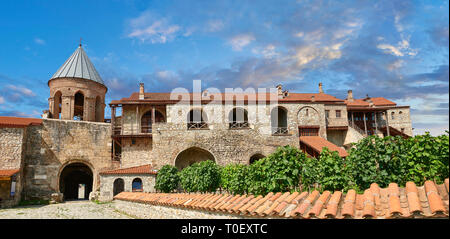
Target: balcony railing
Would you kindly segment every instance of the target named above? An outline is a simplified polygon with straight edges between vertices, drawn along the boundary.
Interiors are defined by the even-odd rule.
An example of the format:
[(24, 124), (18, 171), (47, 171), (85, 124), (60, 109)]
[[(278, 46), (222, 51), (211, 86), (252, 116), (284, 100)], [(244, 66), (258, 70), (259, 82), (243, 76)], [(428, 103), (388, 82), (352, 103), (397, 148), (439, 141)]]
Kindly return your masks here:
[(288, 128), (286, 127), (272, 127), (272, 135), (287, 135), (288, 133)]
[(204, 129), (208, 129), (208, 124), (204, 122), (191, 122), (187, 123), (187, 129), (189, 130)]
[(112, 127), (112, 132), (114, 136), (127, 135), (151, 135), (152, 133), (152, 125), (140, 126), (132, 126), (124, 127), (120, 125), (117, 125)]
[(249, 123), (247, 122), (231, 122), (233, 123), (229, 123), (229, 129), (248, 129), (249, 127)]

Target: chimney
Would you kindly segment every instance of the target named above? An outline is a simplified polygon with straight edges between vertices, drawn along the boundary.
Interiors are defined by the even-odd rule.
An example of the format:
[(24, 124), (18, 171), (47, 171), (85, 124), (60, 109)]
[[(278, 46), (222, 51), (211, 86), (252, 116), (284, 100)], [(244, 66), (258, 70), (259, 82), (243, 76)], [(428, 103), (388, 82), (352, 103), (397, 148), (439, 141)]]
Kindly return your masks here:
[(348, 90), (348, 94), (347, 99), (349, 102), (353, 102), (354, 99), (353, 98), (352, 90)]
[(311, 97), (311, 102), (315, 102), (315, 96), (313, 94)]
[(319, 93), (325, 93), (323, 92), (322, 83), (319, 83)]
[(282, 86), (283, 85), (279, 84), (275, 87), (277, 88), (277, 92), (278, 98), (283, 98), (283, 95)]
[(144, 100), (144, 83), (140, 83), (139, 86), (139, 100)]

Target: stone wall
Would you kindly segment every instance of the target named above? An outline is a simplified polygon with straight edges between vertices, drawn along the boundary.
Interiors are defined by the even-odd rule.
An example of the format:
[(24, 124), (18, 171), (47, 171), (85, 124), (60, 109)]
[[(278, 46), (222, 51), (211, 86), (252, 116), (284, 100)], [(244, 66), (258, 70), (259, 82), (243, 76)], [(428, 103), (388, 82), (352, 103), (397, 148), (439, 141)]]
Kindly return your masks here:
[(143, 192), (156, 192), (155, 185), (156, 175), (143, 174), (141, 175), (101, 175), (100, 179), (101, 183), (100, 188), (100, 196), (99, 201), (109, 201), (113, 200), (113, 189), (115, 180), (120, 178), (124, 180), (124, 192), (132, 192), (132, 183), (134, 179), (139, 178), (142, 180), (142, 186)]
[(24, 162), (24, 189), (23, 196), (27, 199), (49, 199), (51, 193), (55, 192), (59, 192), (59, 177), (64, 167), (72, 163), (83, 163), (89, 167), (93, 173), (93, 191), (99, 188), (99, 172), (108, 169), (113, 169), (114, 166), (111, 160), (111, 129), (110, 124), (91, 122), (44, 119), (42, 125), (28, 127), (28, 137), (26, 137), (26, 144)]
[(24, 140), (26, 136), (26, 128), (0, 128), (0, 169), (20, 169), (21, 165), (23, 155), (22, 155), (24, 144)]
[(247, 217), (236, 215), (232, 215), (223, 213), (204, 211), (189, 209), (160, 206), (140, 203), (120, 200), (114, 200), (113, 203), (116, 210), (120, 211), (138, 218), (145, 219), (247, 219), (252, 217)]
[[(389, 117), (389, 124), (390, 126), (395, 128), (400, 131), (402, 131), (402, 128), (404, 133), (410, 136), (413, 136), (411, 119), (410, 118), (410, 108), (408, 107), (396, 107), (398, 108), (391, 109), (387, 111), (387, 113)], [(392, 113), (394, 113), (394, 119), (392, 119)]]
[[(27, 128), (0, 128), (0, 169), (6, 170), (9, 169), (19, 169), (19, 172), (14, 175), (11, 180), (5, 181), (0, 181), (0, 197), (2, 200), (0, 203), (0, 207), (10, 207), (18, 204), (19, 200), (20, 201), (23, 188), (23, 180), (24, 154), (23, 152), (26, 146)], [(15, 183), (15, 193), (14, 198), (10, 196), (12, 181), (16, 182)]]
[[(157, 169), (166, 164), (175, 165), (176, 156), (183, 151), (192, 147), (197, 147), (209, 151), (214, 157), (217, 164), (222, 165), (233, 163), (248, 164), (251, 156), (255, 154), (268, 155), (273, 152), (280, 146), (290, 145), (294, 147), (299, 147), (298, 134), (298, 125), (307, 124), (300, 110), (306, 107), (316, 114), (313, 125), (320, 125), (319, 135), (326, 138), (326, 131), (324, 109), (324, 105), (319, 103), (300, 104), (296, 103), (284, 103), (279, 105), (287, 110), (287, 118), (289, 135), (273, 136), (271, 132), (271, 111), (278, 105), (247, 105), (239, 106), (248, 111), (249, 129), (229, 129), (228, 114), (235, 106), (231, 105), (213, 104), (202, 105), (202, 109), (206, 113), (208, 121), (208, 129), (187, 130), (187, 116), (190, 110), (196, 107), (184, 104), (167, 105), (165, 109), (157, 108), (161, 112), (165, 112), (167, 123), (158, 123), (154, 125), (152, 137), (146, 140), (136, 138), (134, 146), (129, 139), (122, 141), (122, 168), (129, 167), (151, 163)], [(140, 122), (136, 116), (140, 116), (149, 109), (143, 107), (136, 110), (136, 107), (125, 106), (122, 117), (124, 132), (137, 127)], [(152, 143), (147, 145), (147, 140)], [(344, 111), (342, 117), (346, 117)]]

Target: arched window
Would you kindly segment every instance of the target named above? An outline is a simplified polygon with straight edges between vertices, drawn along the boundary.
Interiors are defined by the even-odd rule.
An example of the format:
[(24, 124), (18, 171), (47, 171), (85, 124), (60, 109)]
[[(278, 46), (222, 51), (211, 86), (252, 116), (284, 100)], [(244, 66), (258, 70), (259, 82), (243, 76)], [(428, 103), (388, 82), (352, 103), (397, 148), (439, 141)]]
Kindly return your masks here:
[(132, 182), (132, 192), (142, 192), (143, 190), (142, 180), (139, 178), (135, 178)]
[[(152, 110), (149, 110), (142, 116), (141, 121), (141, 133), (152, 133)], [(162, 113), (156, 110), (155, 111), (155, 123), (164, 122), (165, 122), (165, 119)]]
[(271, 122), (272, 134), (275, 135), (283, 135), (288, 133), (287, 122), (287, 110), (281, 107), (275, 107), (271, 112)]
[(392, 112), (391, 115), (391, 119), (394, 120), (395, 119), (395, 115), (394, 114), (396, 113)]
[(232, 129), (236, 129), (249, 128), (248, 117), (247, 111), (245, 109), (241, 108), (235, 108), (229, 112), (229, 128)]
[(54, 103), (53, 108), (52, 117), (55, 119), (60, 119), (60, 115), (62, 111), (62, 93), (59, 91), (57, 91), (54, 96), (53, 98), (54, 100), (53, 105)]
[(74, 104), (74, 120), (83, 120), (84, 112), (84, 96), (81, 92), (77, 92), (75, 95)]
[(104, 120), (102, 116), (103, 109), (102, 104), (101, 97), (99, 96), (96, 97), (95, 106), (95, 122), (102, 122)]
[(187, 116), (187, 126), (188, 130), (201, 129), (208, 129), (207, 118), (207, 116), (205, 112), (201, 109), (194, 109), (190, 111)]

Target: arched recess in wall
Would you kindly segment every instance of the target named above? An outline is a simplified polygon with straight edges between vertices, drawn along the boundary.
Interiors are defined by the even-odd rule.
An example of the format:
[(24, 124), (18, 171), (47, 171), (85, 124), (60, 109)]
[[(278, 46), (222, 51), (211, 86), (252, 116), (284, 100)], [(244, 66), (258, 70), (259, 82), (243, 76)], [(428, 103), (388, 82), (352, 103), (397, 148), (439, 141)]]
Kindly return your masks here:
[(310, 125), (319, 126), (320, 124), (320, 115), (316, 109), (312, 107), (308, 106), (305, 106), (300, 109), (298, 113), (298, 125), (299, 125), (308, 126), (306, 125), (312, 126)]
[(103, 122), (102, 115), (103, 108), (102, 105), (102, 101), (100, 96), (97, 96), (95, 100), (95, 122)]
[(75, 94), (74, 99), (74, 120), (83, 120), (84, 116), (84, 98), (85, 98), (84, 94), (80, 91), (79, 91)]
[(183, 170), (182, 169), (191, 165), (195, 163), (203, 161), (210, 160), (215, 162), (215, 159), (213, 155), (208, 151), (204, 149), (196, 147), (192, 147), (183, 151), (178, 154), (175, 160), (175, 166), (176, 166), (178, 170)]
[(287, 115), (288, 111), (284, 107), (278, 106), (274, 108), (273, 108), (271, 112), (271, 122), (272, 134), (284, 134), (288, 133), (288, 132), (287, 125), (288, 127), (287, 119)]
[(249, 160), (249, 164), (252, 164), (257, 161), (265, 157), (264, 155), (258, 153), (253, 155), (252, 155)]
[(53, 97), (54, 103), (53, 101), (53, 106), (52, 117), (55, 119), (59, 119), (61, 118), (62, 106), (62, 95), (61, 91), (57, 91), (54, 95)]
[(115, 180), (113, 184), (113, 196), (114, 196), (124, 191), (124, 180), (122, 178), (119, 178), (115, 179)]
[[(152, 110), (149, 110), (142, 115), (141, 120), (141, 133), (151, 133), (152, 131)], [(156, 110), (155, 111), (155, 123), (165, 122), (165, 118), (163, 114), (160, 111)]]

